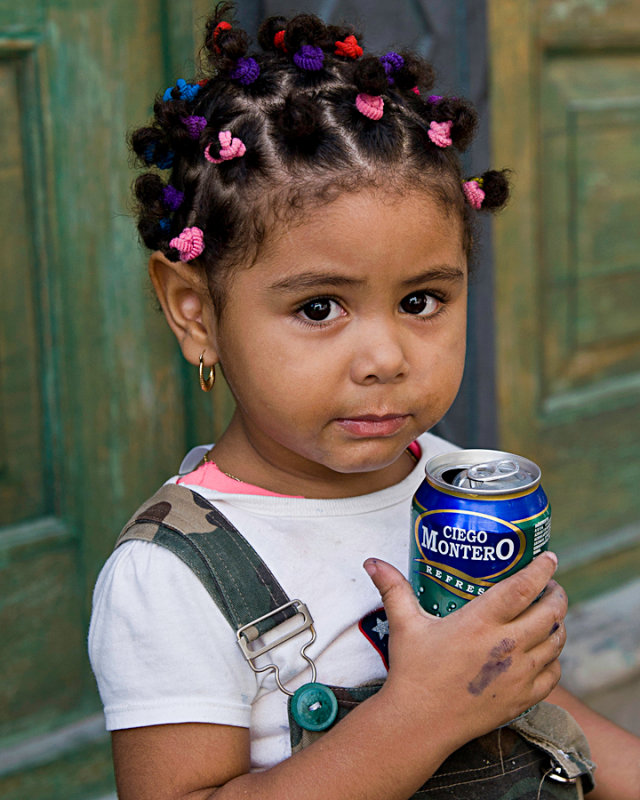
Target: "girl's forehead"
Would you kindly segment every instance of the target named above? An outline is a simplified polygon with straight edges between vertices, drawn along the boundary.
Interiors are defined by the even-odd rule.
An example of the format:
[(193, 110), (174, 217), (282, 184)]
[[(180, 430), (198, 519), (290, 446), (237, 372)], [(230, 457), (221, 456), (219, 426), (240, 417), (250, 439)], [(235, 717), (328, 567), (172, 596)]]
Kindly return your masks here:
[[(463, 241), (463, 226), (457, 215), (423, 192), (410, 192), (404, 195), (391, 195), (376, 191), (363, 191), (352, 194), (344, 194), (331, 203), (312, 209), (294, 225), (273, 227), (250, 272), (258, 272), (275, 285), (289, 286), (288, 276), (304, 274), (311, 286), (314, 275), (338, 278), (342, 276), (372, 282), (376, 276), (400, 281), (412, 275), (438, 267), (466, 273), (466, 259)], [(302, 283), (296, 279), (295, 284), (301, 287)]]
[(303, 252), (315, 246), (328, 251), (361, 248), (364, 255), (371, 251), (400, 250), (440, 247), (463, 255), (464, 230), (462, 221), (456, 213), (424, 192), (388, 193), (376, 190), (365, 190), (355, 193), (343, 194), (330, 203), (311, 207), (292, 225), (274, 225), (264, 244), (263, 255), (268, 258), (276, 251), (292, 246), (301, 247)]

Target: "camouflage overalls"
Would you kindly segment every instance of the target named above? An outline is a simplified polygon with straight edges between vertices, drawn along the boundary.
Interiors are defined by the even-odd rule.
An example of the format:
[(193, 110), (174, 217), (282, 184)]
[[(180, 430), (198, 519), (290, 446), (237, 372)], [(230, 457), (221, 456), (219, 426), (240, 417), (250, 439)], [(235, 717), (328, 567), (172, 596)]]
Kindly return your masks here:
[[(568, 712), (544, 701), (522, 717), (506, 726), (469, 742), (446, 759), (436, 772), (413, 796), (426, 800), (577, 800), (594, 787), (588, 745), (580, 728)], [(235, 631), (256, 620), (242, 635), (253, 641), (295, 614), (295, 608), (289, 605), (284, 611), (276, 611), (291, 602), (269, 569), (233, 525), (202, 496), (184, 487), (168, 484), (163, 487), (135, 513), (120, 535), (116, 546), (133, 538), (150, 541), (170, 549), (194, 571)], [(338, 701), (338, 721), (358, 704), (380, 689), (380, 683), (355, 688), (331, 687)], [(300, 728), (292, 712), (289, 701), (289, 716), (292, 753), (302, 749), (322, 734)]]

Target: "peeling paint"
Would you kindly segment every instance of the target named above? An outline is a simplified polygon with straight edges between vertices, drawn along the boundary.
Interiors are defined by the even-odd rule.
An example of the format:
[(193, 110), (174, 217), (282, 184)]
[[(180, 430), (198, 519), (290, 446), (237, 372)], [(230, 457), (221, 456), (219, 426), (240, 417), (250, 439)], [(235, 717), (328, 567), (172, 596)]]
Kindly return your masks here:
[(618, 2), (618, 0), (558, 0), (551, 8), (549, 14), (550, 19), (554, 21), (565, 21), (577, 13), (588, 13), (596, 15), (601, 15), (606, 13), (612, 5)]

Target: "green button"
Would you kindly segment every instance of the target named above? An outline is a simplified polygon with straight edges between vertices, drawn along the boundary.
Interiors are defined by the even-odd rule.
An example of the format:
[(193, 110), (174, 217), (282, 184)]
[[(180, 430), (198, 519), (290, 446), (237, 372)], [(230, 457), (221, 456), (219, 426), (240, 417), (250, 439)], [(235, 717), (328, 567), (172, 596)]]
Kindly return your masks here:
[(319, 683), (307, 683), (300, 687), (291, 698), (291, 708), (292, 716), (302, 729), (313, 731), (323, 731), (331, 727), (336, 718), (338, 711), (338, 703), (335, 695), (329, 687)]

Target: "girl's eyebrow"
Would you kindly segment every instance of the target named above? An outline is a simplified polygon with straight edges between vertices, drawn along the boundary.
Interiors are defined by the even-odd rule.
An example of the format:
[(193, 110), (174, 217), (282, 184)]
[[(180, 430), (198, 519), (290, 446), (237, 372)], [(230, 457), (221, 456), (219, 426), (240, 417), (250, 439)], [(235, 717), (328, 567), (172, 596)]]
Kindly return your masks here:
[(267, 289), (276, 291), (295, 292), (322, 286), (346, 287), (351, 287), (363, 285), (366, 281), (363, 279), (358, 279), (330, 273), (305, 272), (280, 279), (269, 285)]
[(431, 281), (440, 281), (459, 282), (464, 280), (466, 274), (465, 270), (457, 266), (449, 265), (448, 264), (435, 266), (421, 273), (402, 281), (400, 285), (404, 287), (414, 286), (415, 284), (427, 283)]
[[(296, 292), (327, 286), (338, 287), (355, 287), (366, 284), (366, 279), (353, 278), (333, 273), (306, 272), (282, 278), (269, 285), (267, 289), (273, 291)], [(441, 281), (458, 282), (464, 280), (465, 272), (461, 267), (446, 265), (439, 265), (402, 281), (400, 287), (407, 287), (432, 281)]]

